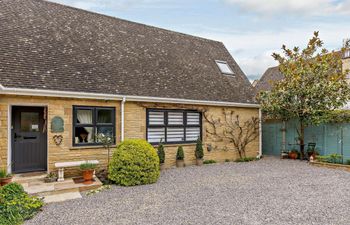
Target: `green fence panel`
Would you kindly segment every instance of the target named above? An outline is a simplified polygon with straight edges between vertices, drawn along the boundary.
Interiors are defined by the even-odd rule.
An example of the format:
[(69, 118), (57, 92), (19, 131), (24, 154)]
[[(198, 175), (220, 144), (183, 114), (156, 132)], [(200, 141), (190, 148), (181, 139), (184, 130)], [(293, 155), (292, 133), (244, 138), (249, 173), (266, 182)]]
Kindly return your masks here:
[(332, 124), (326, 124), (325, 127), (325, 135), (324, 140), (325, 138), (325, 144), (323, 153), (324, 155), (335, 154), (341, 154), (341, 126)]
[(343, 156), (344, 162), (348, 162), (346, 161), (350, 160), (350, 124), (344, 124), (342, 128), (342, 136), (343, 136), (342, 140), (343, 152)]
[(280, 144), (278, 143), (277, 136), (279, 132), (278, 127), (279, 126), (278, 123), (266, 123), (262, 128), (262, 134), (263, 144), (262, 149), (263, 147), (263, 152), (267, 155), (279, 155), (279, 146)]
[[(345, 124), (323, 124), (316, 126), (310, 126), (305, 129), (305, 150), (307, 150), (308, 143), (316, 143), (316, 150), (322, 155), (326, 155), (335, 153), (343, 155), (344, 161), (350, 160), (350, 122)], [(263, 125), (262, 143), (263, 149), (263, 154), (279, 156), (281, 151), (283, 148), (283, 134), (282, 130), (283, 126), (283, 122), (265, 122)], [(295, 149), (300, 149), (297, 140), (298, 134), (297, 130), (298, 126), (298, 122), (294, 120), (290, 121), (286, 122), (285, 129), (286, 127), (285, 137), (286, 139), (284, 148), (288, 151)]]
[(310, 143), (316, 143), (316, 150), (322, 155), (324, 154), (325, 144), (325, 125), (320, 125), (318, 126), (310, 126), (305, 129), (305, 150), (307, 150), (309, 142)]
[(285, 132), (286, 138), (286, 144), (285, 148), (288, 152), (289, 151), (293, 149), (299, 149), (299, 145), (297, 143), (297, 139), (298, 135), (297, 130), (298, 125), (297, 121), (293, 120), (286, 122), (286, 134)]

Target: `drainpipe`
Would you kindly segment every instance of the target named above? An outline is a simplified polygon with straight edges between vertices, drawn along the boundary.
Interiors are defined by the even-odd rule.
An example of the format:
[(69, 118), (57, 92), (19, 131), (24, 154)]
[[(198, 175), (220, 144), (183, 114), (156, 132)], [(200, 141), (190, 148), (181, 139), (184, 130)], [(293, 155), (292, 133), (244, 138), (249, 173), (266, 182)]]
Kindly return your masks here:
[(262, 112), (260, 107), (259, 110), (259, 151), (258, 158), (261, 158), (262, 156)]
[(124, 141), (124, 110), (126, 99), (126, 97), (123, 97), (121, 104), (121, 141)]

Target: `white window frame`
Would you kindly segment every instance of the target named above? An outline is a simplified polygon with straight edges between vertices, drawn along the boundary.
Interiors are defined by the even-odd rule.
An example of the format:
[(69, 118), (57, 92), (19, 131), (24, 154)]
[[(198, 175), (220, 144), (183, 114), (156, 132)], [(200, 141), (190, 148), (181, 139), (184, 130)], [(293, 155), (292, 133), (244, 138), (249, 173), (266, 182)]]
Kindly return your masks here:
[[(235, 74), (229, 65), (226, 61), (216, 60), (215, 59), (216, 64), (218, 67), (221, 73), (228, 75), (233, 75)], [(224, 71), (223, 71), (219, 64), (224, 64), (227, 68), (229, 71), (230, 72)]]

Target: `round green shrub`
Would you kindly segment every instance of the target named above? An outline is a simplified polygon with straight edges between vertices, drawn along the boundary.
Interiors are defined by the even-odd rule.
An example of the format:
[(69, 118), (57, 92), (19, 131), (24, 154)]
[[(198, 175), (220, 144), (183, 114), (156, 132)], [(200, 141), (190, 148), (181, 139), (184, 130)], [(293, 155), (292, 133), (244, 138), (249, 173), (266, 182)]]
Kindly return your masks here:
[(158, 179), (160, 175), (159, 166), (159, 158), (156, 151), (151, 144), (144, 140), (138, 139), (131, 140), (127, 140), (118, 145), (116, 151), (114, 151), (112, 159), (109, 166), (109, 179), (113, 181), (117, 184), (124, 186), (130, 186), (148, 184), (155, 183)]

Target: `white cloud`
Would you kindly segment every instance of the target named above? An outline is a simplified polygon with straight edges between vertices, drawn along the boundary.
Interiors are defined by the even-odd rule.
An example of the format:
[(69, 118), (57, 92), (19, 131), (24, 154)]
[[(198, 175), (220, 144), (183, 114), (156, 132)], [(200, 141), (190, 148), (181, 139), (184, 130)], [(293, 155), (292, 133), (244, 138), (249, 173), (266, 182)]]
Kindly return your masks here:
[(349, 26), (346, 22), (340, 22), (336, 24), (322, 24), (303, 26), (296, 28), (288, 28), (277, 31), (254, 31), (242, 33), (237, 32), (217, 33), (212, 32), (206, 33), (197, 33), (198, 36), (206, 37), (212, 39), (222, 41), (245, 73), (250, 79), (254, 79), (258, 76), (263, 74), (265, 70), (269, 67), (277, 65), (271, 55), (274, 52), (280, 52), (281, 47), (284, 43), (290, 48), (296, 46), (305, 47), (308, 39), (312, 37), (314, 31), (320, 31), (320, 37), (324, 42), (327, 49), (332, 50), (336, 50), (341, 47), (343, 38), (349, 37), (350, 33), (344, 28)]
[(350, 0), (292, 0), (223, 0), (226, 2), (234, 6), (237, 6), (243, 10), (250, 12), (254, 12), (264, 16), (286, 15), (288, 14), (291, 15), (316, 16), (320, 16), (332, 14), (350, 14)]

